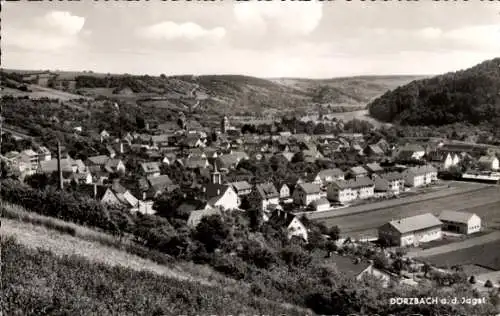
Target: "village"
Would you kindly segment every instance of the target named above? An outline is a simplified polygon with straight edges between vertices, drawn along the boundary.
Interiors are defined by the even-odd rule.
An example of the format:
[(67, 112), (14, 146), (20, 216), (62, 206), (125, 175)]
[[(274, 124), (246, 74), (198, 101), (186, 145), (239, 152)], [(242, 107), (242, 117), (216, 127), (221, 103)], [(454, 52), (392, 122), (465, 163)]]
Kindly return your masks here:
[[(495, 149), (471, 143), (467, 144), (443, 139), (422, 142), (390, 143), (383, 139), (368, 145), (363, 134), (346, 132), (335, 135), (312, 135), (283, 132), (266, 135), (242, 134), (240, 129), (231, 126), (228, 116), (221, 118), (220, 127), (215, 136), (195, 127), (185, 125), (182, 113), (179, 124), (168, 123), (146, 128), (141, 134), (130, 130), (119, 137), (102, 130), (98, 136), (100, 142), (106, 145), (108, 155), (89, 156), (86, 160), (74, 159), (58, 146), (58, 152), (50, 152), (43, 144), (17, 152), (9, 152), (2, 156), (25, 180), (38, 177), (55, 178), (61, 187), (70, 186), (93, 199), (108, 205), (116, 205), (134, 212), (151, 215), (156, 213), (154, 206), (159, 196), (181, 192), (186, 200), (177, 206), (189, 214), (187, 226), (193, 229), (207, 216), (256, 208), (261, 212), (262, 220), (277, 223), (287, 230), (290, 238), (298, 238), (308, 243), (308, 230), (302, 221), (327, 219), (334, 224), (336, 216), (344, 216), (366, 212), (366, 217), (371, 217), (370, 210), (401, 204), (407, 199), (414, 201), (451, 196), (458, 193), (452, 190), (456, 182), (442, 179), (451, 172), (462, 174), (461, 181), (490, 182), (485, 187), (496, 184), (499, 164)], [(481, 234), (483, 226), (480, 216), (473, 213), (445, 210), (437, 214), (433, 208), (426, 213), (404, 217), (400, 215), (377, 227), (377, 235), (362, 239), (343, 231), (343, 225), (337, 225), (342, 237), (336, 242), (343, 254), (329, 252), (327, 258), (346, 274), (359, 279), (366, 273), (379, 277), (388, 285), (390, 280), (415, 285), (425, 280), (433, 268), (444, 278), (456, 272), (456, 267), (431, 266), (412, 253), (411, 249), (426, 243), (446, 240), (449, 236)], [(324, 168), (316, 172), (303, 172), (297, 176), (278, 178), (262, 181), (237, 172), (239, 167), (266, 161), (283, 164), (296, 163), (334, 165), (336, 154), (346, 151), (363, 158), (366, 163), (347, 167)], [(469, 281), (480, 284), (483, 289), (500, 286), (494, 278), (499, 272), (495, 268), (483, 266), (480, 274), (468, 271)], [(166, 167), (196, 175), (190, 181), (176, 182), (164, 172)], [(357, 248), (372, 249), (375, 260), (362, 261), (354, 255)], [(131, 157), (138, 157), (135, 169), (127, 169)], [(82, 133), (81, 129), (75, 128), (75, 134)], [(473, 190), (461, 188), (463, 193)], [(189, 199), (186, 192), (191, 192)]]

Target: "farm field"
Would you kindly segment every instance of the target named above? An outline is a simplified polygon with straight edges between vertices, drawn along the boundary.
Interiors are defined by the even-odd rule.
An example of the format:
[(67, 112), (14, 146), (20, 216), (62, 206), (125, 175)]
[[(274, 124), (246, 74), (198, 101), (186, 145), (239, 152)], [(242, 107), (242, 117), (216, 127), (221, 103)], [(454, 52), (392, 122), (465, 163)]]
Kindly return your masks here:
[(425, 260), (434, 265), (439, 267), (457, 265), (475, 264), (494, 270), (500, 270), (500, 239), (495, 241), (474, 246), (429, 257), (425, 257)]
[(407, 217), (431, 212), (437, 215), (444, 210), (461, 210), (475, 213), (481, 217), (485, 225), (490, 228), (500, 228), (500, 187), (492, 186), (473, 192), (468, 192), (458, 195), (453, 195), (440, 198), (380, 209), (368, 213), (364, 213), (319, 219), (317, 220), (328, 226), (339, 226), (342, 234), (356, 238), (364, 238), (377, 236), (377, 228), (385, 223), (395, 219)]
[(24, 92), (19, 90), (8, 88), (2, 88), (2, 95), (11, 95), (17, 97), (22, 97), (26, 96), (32, 99), (48, 98), (57, 99), (64, 101), (67, 101), (77, 99), (90, 99), (90, 98), (79, 95), (66, 92), (49, 88), (43, 87), (36, 85), (30, 85), (29, 88), (33, 92)]

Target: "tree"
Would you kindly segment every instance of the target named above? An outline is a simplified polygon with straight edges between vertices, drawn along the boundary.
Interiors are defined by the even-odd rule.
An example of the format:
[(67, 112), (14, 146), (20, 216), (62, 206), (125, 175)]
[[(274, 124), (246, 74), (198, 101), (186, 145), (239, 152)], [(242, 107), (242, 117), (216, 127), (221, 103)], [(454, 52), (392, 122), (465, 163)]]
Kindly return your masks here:
[(493, 286), (493, 284), (491, 280), (487, 280), (484, 285), (484, 286), (488, 288), (492, 288)]
[(374, 267), (378, 269), (380, 269), (387, 270), (390, 266), (390, 264), (388, 258), (382, 253), (381, 253), (377, 255), (374, 260)]
[(473, 274), (469, 279), (469, 283), (473, 284), (477, 284), (475, 283), (477, 282), (475, 277)]
[(229, 235), (230, 233), (230, 228), (225, 224), (220, 216), (216, 215), (212, 215), (203, 218), (196, 228), (193, 235), (194, 238), (203, 244), (208, 252), (211, 253), (216, 249), (219, 248)]

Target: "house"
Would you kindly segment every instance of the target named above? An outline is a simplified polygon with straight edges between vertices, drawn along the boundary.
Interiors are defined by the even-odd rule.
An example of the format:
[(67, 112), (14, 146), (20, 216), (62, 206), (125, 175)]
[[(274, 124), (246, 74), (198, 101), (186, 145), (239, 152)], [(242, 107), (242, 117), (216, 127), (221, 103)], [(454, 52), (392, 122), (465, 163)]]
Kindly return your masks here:
[(171, 192), (175, 190), (178, 186), (174, 184), (172, 180), (167, 176), (169, 175), (161, 175), (157, 176), (146, 177), (149, 187), (148, 192), (150, 196), (155, 197), (165, 192)]
[(455, 153), (451, 153), (440, 151), (432, 151), (427, 154), (427, 159), (430, 164), (434, 166), (439, 170), (446, 170), (453, 166), (457, 166), (460, 161), (460, 160), (459, 156)]
[(291, 195), (291, 191), (289, 186), (285, 183), (279, 185), (279, 195), (280, 199), (285, 199), (290, 198)]
[(244, 196), (250, 194), (252, 191), (252, 185), (250, 184), (246, 181), (240, 181), (236, 182), (232, 182), (227, 184), (233, 187), (239, 197)]
[(216, 161), (218, 166), (222, 169), (235, 169), (242, 159), (248, 159), (249, 157), (247, 156), (236, 154), (234, 152), (229, 154), (219, 156), (215, 161)]
[(153, 177), (160, 176), (160, 172), (159, 163), (155, 162), (145, 162), (140, 164), (141, 168), (141, 172), (144, 176), (149, 177)]
[(125, 165), (122, 160), (118, 159), (109, 159), (104, 166), (104, 170), (109, 173), (124, 173), (126, 172), (126, 168)]
[(44, 146), (40, 146), (37, 151), (38, 155), (38, 158), (39, 162), (44, 161), (48, 161), (52, 159), (51, 153), (48, 149), (48, 148)]
[(305, 206), (307, 206), (312, 202), (321, 198), (322, 196), (320, 186), (319, 184), (311, 183), (300, 183), (295, 187), (293, 194), (293, 198), (295, 203)]
[(225, 185), (218, 195), (211, 198), (207, 203), (210, 207), (218, 207), (224, 210), (229, 210), (238, 209), (240, 204), (240, 200), (235, 190), (229, 185)]
[(384, 271), (375, 268), (371, 262), (348, 256), (343, 256), (331, 253), (326, 261), (325, 265), (329, 266), (333, 266), (336, 271), (349, 279), (353, 280), (360, 281), (365, 277), (373, 277), (380, 280), (382, 287), (385, 287), (389, 286), (390, 282), (393, 278), (390, 274)]
[(108, 156), (104, 155), (100, 155), (98, 156), (92, 156), (87, 158), (86, 163), (89, 166), (98, 166), (102, 168), (103, 168), (110, 158)]
[(473, 213), (453, 211), (444, 211), (439, 215), (439, 219), (443, 224), (442, 229), (448, 231), (467, 235), (479, 232), (481, 229), (481, 218)]
[(26, 174), (33, 174), (37, 172), (39, 161), (39, 154), (31, 149), (27, 149), (20, 152), (19, 156), (19, 160), (26, 164), (27, 167)]
[(375, 145), (381, 149), (384, 153), (385, 154), (389, 154), (392, 149), (392, 147), (385, 139), (381, 138)]
[(407, 169), (402, 173), (404, 177), (405, 181), (405, 185), (411, 187), (417, 187), (430, 184), (437, 180), (437, 170), (433, 166), (427, 165), (420, 166), (412, 167)]
[(326, 169), (319, 172), (318, 175), (321, 181), (321, 184), (324, 185), (339, 180), (343, 180), (345, 179), (345, 175), (343, 171), (337, 168), (333, 168), (331, 169)]
[(424, 149), (421, 145), (415, 144), (407, 144), (398, 150), (396, 155), (398, 159), (402, 161), (415, 160), (419, 160), (423, 158), (425, 154), (425, 147)]
[(210, 167), (210, 164), (206, 158), (196, 157), (190, 157), (181, 161), (182, 166), (187, 169), (193, 170), (198, 169), (202, 169)]
[(330, 202), (325, 198), (321, 198), (311, 202), (310, 207), (311, 205), (314, 210), (315, 211), (326, 211), (330, 209)]
[(496, 156), (490, 155), (486, 156), (481, 156), (478, 161), (478, 162), (480, 169), (485, 170), (493, 170), (495, 171), (499, 169), (499, 160)]
[(349, 172), (352, 177), (356, 178), (360, 177), (364, 177), (368, 176), (369, 172), (364, 168), (361, 166), (358, 166), (350, 168)]
[(273, 183), (262, 183), (256, 185), (254, 193), (255, 192), (256, 193), (261, 205), (261, 210), (266, 211), (270, 205), (279, 205), (279, 201), (280, 195), (277, 190)]
[(368, 156), (374, 158), (380, 158), (384, 157), (385, 153), (377, 144), (371, 144), (373, 145), (369, 145), (364, 149), (364, 153)]
[(219, 208), (215, 208), (208, 205), (204, 208), (204, 209), (192, 211), (189, 216), (188, 220), (187, 221), (187, 225), (192, 229), (196, 228), (204, 217), (214, 216), (212, 215), (222, 216), (222, 212)]
[(348, 180), (340, 180), (329, 184), (327, 188), (327, 198), (332, 201), (337, 201), (341, 203), (346, 203), (358, 199), (366, 199), (374, 196), (374, 192), (375, 184), (370, 178), (366, 177), (357, 177), (359, 178)]
[(290, 239), (294, 237), (298, 237), (307, 242), (308, 238), (308, 234), (307, 229), (304, 225), (298, 218), (297, 216), (291, 213), (285, 212), (279, 209), (274, 211), (269, 219), (269, 221), (272, 225), (286, 228), (288, 237)]
[(286, 160), (287, 162), (291, 162), (293, 158), (295, 155), (295, 153), (291, 152), (283, 152), (276, 154), (277, 159), (278, 158), (282, 158)]
[(365, 165), (366, 168), (365, 168), (369, 173), (374, 174), (380, 173), (384, 172), (384, 168), (379, 165), (381, 164), (377, 163), (369, 163)]
[(387, 245), (403, 247), (410, 246), (417, 246), (421, 243), (429, 242), (434, 240), (438, 240), (442, 238), (442, 227), (443, 223), (431, 213), (424, 214), (391, 221), (378, 228), (378, 233), (379, 239)]
[(177, 157), (175, 153), (166, 153), (161, 160), (161, 163), (166, 165), (170, 165), (175, 162), (175, 161)]
[(314, 163), (319, 159), (324, 158), (322, 154), (319, 151), (315, 150), (302, 150), (301, 152), (303, 156), (304, 161), (310, 163)]
[(376, 192), (386, 192), (398, 195), (404, 188), (405, 182), (404, 177), (401, 173), (397, 172), (390, 172), (378, 175), (374, 175), (373, 178), (374, 183)]
[(187, 134), (182, 142), (183, 145), (189, 148), (203, 147), (206, 145), (205, 144), (201, 139), (199, 135), (195, 133), (190, 133), (188, 134)]
[(151, 143), (153, 147), (160, 149), (164, 148), (169, 147), (170, 139), (171, 135), (169, 134), (162, 134), (160, 135), (153, 135), (151, 138)]
[[(61, 159), (61, 168), (64, 174), (82, 173), (86, 173), (87, 169), (80, 160), (74, 160), (70, 158)], [(38, 173), (51, 174), (58, 171), (58, 164), (57, 159), (50, 159), (52, 160), (44, 161), (40, 162), (39, 168), (37, 170)]]

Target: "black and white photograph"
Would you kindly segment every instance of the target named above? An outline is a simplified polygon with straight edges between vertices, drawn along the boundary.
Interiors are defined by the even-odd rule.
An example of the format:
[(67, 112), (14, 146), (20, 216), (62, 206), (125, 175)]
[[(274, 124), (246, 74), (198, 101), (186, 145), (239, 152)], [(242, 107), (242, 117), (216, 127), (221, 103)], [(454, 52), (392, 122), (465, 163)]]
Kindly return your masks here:
[(425, 0), (271, 0), (1, 1), (0, 136), (1, 291), (0, 316), (42, 315), (249, 316), (500, 316), (500, 1), (466, 0), (443, 1)]

